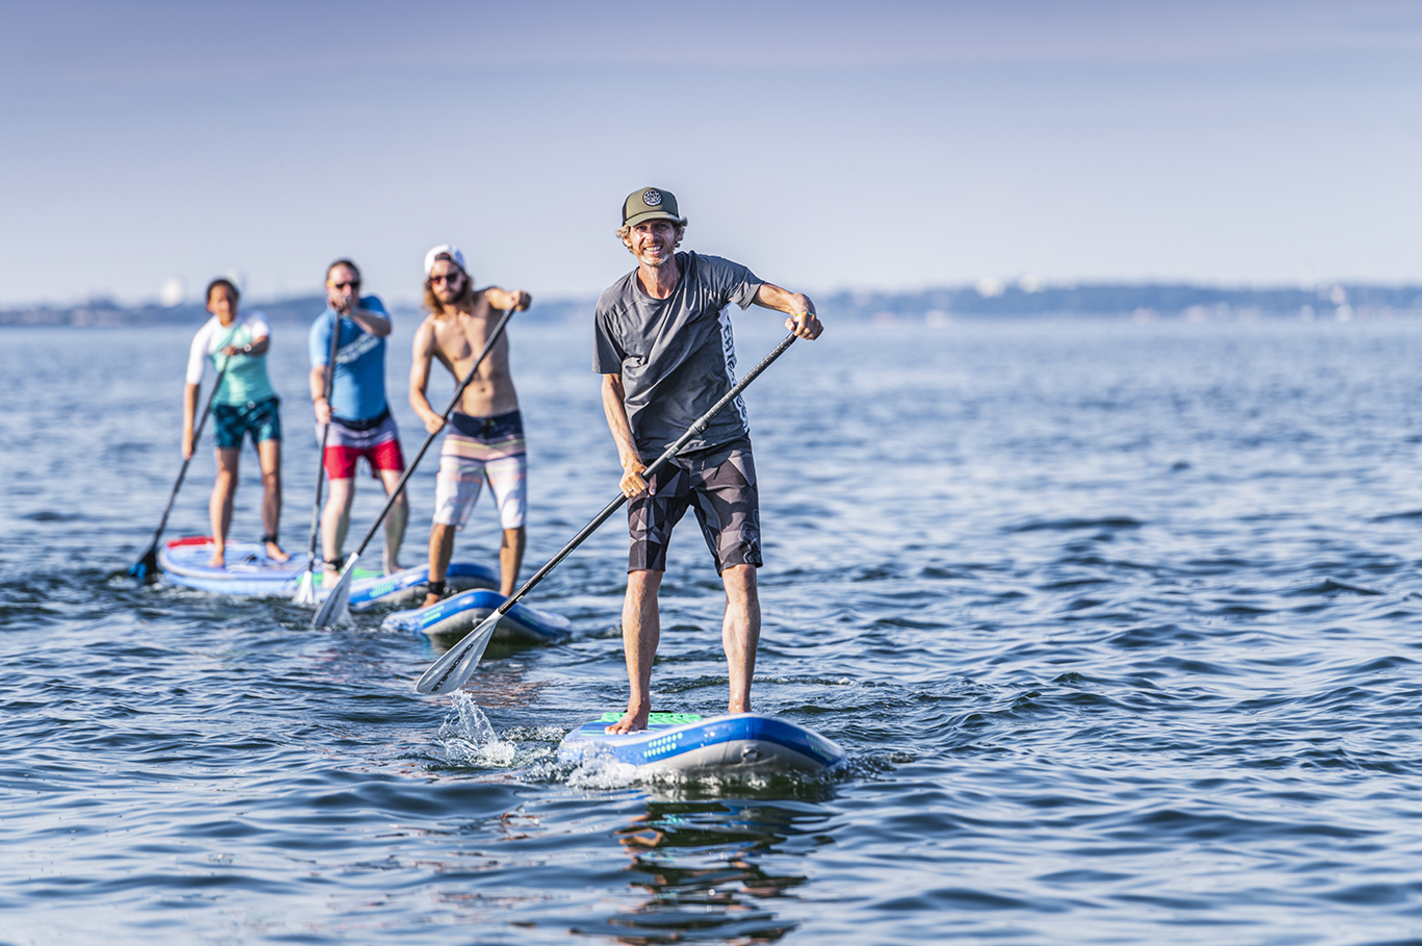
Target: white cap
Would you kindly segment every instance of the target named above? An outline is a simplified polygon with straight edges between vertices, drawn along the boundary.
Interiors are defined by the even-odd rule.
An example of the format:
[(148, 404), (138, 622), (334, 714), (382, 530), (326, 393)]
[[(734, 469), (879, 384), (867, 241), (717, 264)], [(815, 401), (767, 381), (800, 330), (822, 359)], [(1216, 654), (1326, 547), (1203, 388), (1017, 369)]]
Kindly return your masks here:
[(424, 270), (428, 278), (437, 259), (440, 255), (447, 255), (463, 271), (467, 272), (464, 257), (461, 250), (452, 244), (441, 244), (429, 250), (424, 259)]

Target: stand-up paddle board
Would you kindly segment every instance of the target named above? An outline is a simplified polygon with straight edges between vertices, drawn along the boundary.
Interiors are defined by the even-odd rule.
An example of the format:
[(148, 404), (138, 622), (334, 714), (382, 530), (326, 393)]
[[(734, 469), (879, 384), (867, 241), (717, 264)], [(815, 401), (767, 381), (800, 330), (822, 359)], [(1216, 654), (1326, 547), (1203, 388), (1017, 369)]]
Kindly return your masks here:
[[(463, 637), (507, 600), (496, 591), (472, 590), (449, 597), (427, 607), (391, 613), (382, 622), (383, 629), (407, 631), (437, 637)], [(504, 643), (521, 644), (547, 644), (569, 637), (571, 623), (567, 617), (516, 603), (499, 621), (491, 640)]]
[[(175, 584), (208, 592), (238, 596), (292, 597), (305, 570), (305, 559), (294, 555), (287, 562), (279, 563), (267, 557), (264, 544), (230, 541), (225, 546), (225, 567), (215, 568), (209, 565), (213, 545), (211, 537), (198, 536), (169, 540), (160, 551), (158, 561), (165, 578)], [(351, 586), (350, 607), (356, 611), (379, 605), (401, 603), (420, 597), (428, 580), (428, 563), (383, 576), (376, 571), (358, 569)], [(451, 562), (446, 581), (455, 588), (494, 588), (498, 586), (498, 574), (493, 568), (471, 562)], [(328, 592), (318, 585), (317, 598), (322, 601)]]
[(648, 771), (665, 770), (711, 775), (766, 774), (778, 772), (829, 774), (843, 765), (847, 758), (843, 750), (830, 739), (787, 720), (749, 713), (704, 718), (697, 714), (651, 712), (647, 730), (619, 735), (605, 733), (605, 727), (622, 719), (623, 712), (608, 712), (570, 732), (559, 747), (559, 761), (580, 762), (601, 756)]
[[(366, 577), (366, 570), (357, 568), (350, 587), (349, 608), (360, 611), (380, 605), (394, 605), (422, 599), (427, 591), (429, 568), (427, 563), (382, 576)], [(497, 588), (499, 579), (497, 571), (490, 567), (470, 562), (450, 562), (446, 571), (446, 586), (460, 591), (483, 588)], [(329, 588), (317, 588), (317, 603), (324, 601), (329, 593)]]

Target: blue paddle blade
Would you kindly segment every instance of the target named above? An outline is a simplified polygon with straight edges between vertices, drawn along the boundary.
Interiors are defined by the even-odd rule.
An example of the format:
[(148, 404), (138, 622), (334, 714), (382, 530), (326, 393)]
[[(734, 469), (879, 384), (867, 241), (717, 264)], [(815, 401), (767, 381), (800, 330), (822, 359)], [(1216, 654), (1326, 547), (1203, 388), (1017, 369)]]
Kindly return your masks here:
[(146, 553), (130, 567), (127, 574), (139, 581), (145, 581), (151, 576), (155, 576), (160, 569), (157, 560), (156, 548), (150, 546)]

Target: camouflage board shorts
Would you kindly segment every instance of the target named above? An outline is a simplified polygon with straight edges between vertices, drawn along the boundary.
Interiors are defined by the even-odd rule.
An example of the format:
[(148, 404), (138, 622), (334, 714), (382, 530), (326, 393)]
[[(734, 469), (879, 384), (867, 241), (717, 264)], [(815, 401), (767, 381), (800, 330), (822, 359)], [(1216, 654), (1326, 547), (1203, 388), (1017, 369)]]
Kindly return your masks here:
[(662, 468), (649, 482), (656, 493), (633, 499), (629, 505), (629, 572), (644, 569), (665, 571), (671, 531), (690, 505), (694, 507), (704, 538), (714, 558), (718, 574), (728, 566), (743, 565), (762, 566), (757, 484), (750, 442), (744, 438), (720, 446), (679, 456)]

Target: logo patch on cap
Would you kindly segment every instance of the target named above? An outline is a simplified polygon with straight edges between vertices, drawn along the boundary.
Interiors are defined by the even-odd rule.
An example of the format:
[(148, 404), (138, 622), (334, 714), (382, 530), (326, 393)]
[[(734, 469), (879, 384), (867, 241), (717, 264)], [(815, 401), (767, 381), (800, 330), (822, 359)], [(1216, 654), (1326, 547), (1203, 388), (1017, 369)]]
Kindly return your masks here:
[(647, 206), (652, 207), (659, 206), (662, 202), (662, 195), (658, 190), (648, 188), (642, 195), (642, 200)]

